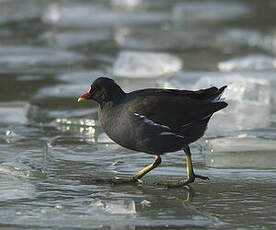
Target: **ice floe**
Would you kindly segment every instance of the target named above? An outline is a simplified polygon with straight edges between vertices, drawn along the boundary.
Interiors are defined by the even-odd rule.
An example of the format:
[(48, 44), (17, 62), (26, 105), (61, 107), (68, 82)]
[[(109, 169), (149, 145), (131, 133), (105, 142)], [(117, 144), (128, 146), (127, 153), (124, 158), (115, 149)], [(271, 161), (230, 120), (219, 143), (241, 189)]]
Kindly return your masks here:
[[(83, 28), (99, 26), (109, 26), (129, 24), (138, 25), (136, 24), (158, 23), (169, 20), (169, 14), (165, 13), (153, 12), (135, 12), (131, 11), (117, 10), (97, 5), (98, 4), (66, 4), (61, 4), (53, 11), (59, 10), (53, 14), (57, 15), (59, 16), (54, 18), (57, 20), (47, 20), (57, 26), (61, 27), (65, 27), (76, 28), (74, 27)], [(45, 18), (51, 18), (51, 10)]]
[(26, 102), (1, 102), (0, 105), (0, 115), (1, 119), (0, 123), (26, 123), (28, 120), (27, 115), (29, 107), (29, 104)]
[(130, 78), (154, 78), (162, 76), (170, 75), (175, 72), (179, 71), (182, 67), (182, 61), (176, 56), (164, 53), (152, 52), (125, 51), (120, 52), (113, 66), (113, 74), (116, 76)]
[(249, 56), (242, 57), (238, 58), (234, 58), (226, 61), (221, 62), (218, 64), (218, 68), (223, 71), (231, 71), (236, 70), (234, 71), (241, 70), (258, 70), (275, 69), (276, 67), (276, 58), (274, 57), (263, 55), (251, 55)]
[(0, 64), (4, 67), (10, 67), (15, 68), (30, 66), (41, 65), (45, 66), (54, 65), (67, 65), (71, 63), (76, 62), (83, 60), (83, 58), (81, 55), (71, 52), (67, 51), (48, 48), (35, 47), (29, 46), (13, 46), (11, 47), (0, 47)]
[(209, 127), (210, 127), (209, 131), (223, 132), (237, 130), (267, 127), (270, 122), (270, 112), (271, 94), (270, 85), (268, 81), (264, 79), (250, 78), (246, 78), (238, 74), (233, 74), (221, 78), (203, 77), (195, 84), (195, 89), (204, 88), (212, 85), (217, 86), (228, 85), (223, 96), (229, 104), (227, 108), (215, 114), (215, 118), (211, 119)]
[(46, 40), (48, 43), (57, 47), (64, 47), (66, 48), (89, 43), (102, 41), (107, 40), (111, 37), (111, 32), (103, 29), (99, 30), (93, 29), (91, 31), (83, 30), (58, 31), (49, 31), (45, 32), (42, 36), (42, 39)]
[(94, 199), (89, 206), (94, 207), (101, 209), (105, 212), (112, 214), (127, 215), (132, 215), (136, 214), (136, 206), (134, 201), (125, 199), (123, 200), (114, 200), (106, 201), (98, 199)]

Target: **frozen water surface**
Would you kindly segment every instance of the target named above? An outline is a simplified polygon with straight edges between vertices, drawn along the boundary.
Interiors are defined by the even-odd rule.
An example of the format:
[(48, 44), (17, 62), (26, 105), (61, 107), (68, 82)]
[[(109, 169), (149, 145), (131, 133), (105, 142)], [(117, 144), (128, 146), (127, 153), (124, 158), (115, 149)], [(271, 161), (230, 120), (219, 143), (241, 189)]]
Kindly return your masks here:
[[(88, 229), (135, 230), (172, 229), (273, 230), (276, 226), (276, 188), (275, 153), (276, 127), (275, 28), (275, 3), (271, 1), (208, 1), (191, 2), (160, 0), (53, 1), (35, 0), (0, 0), (0, 218), (0, 228), (9, 230), (34, 229)], [(77, 102), (77, 98), (89, 89), (92, 82), (100, 76), (111, 77), (127, 91), (150, 87), (166, 88), (195, 89), (227, 85), (224, 96), (229, 106), (212, 117), (205, 137), (190, 145), (196, 174), (209, 176), (210, 181), (201, 181), (197, 179), (191, 187), (168, 189), (155, 183), (183, 179), (186, 175), (184, 151), (162, 155), (162, 164), (146, 176), (143, 184), (111, 184), (113, 176), (130, 176), (153, 162), (154, 156), (126, 149), (116, 144), (105, 134), (98, 121), (98, 105), (92, 101)]]

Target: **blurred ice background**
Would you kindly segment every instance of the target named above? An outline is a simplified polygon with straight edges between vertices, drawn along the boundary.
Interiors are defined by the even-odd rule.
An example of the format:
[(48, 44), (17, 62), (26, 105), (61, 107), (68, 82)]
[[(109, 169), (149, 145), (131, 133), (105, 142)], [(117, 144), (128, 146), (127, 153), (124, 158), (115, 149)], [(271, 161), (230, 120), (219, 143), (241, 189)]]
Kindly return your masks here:
[[(276, 135), (276, 26), (275, 22), (276, 4), (274, 0), (260, 1), (237, 0), (233, 1), (203, 0), (194, 1), (146, 0), (0, 0), (0, 192), (0, 228), (7, 229), (182, 229), (275, 229)], [(127, 91), (149, 87), (160, 87), (197, 90), (206, 87), (228, 85), (224, 96), (229, 105), (226, 109), (214, 115), (204, 138), (191, 145), (196, 173), (208, 175), (212, 180), (208, 183), (197, 181), (191, 190), (182, 189), (169, 190), (151, 185), (151, 181), (180, 179), (184, 176), (184, 157), (182, 152), (172, 153), (165, 156), (161, 167), (156, 169), (147, 176), (145, 185), (114, 186), (100, 182), (102, 178), (110, 178), (117, 174), (130, 175), (152, 161), (151, 156), (130, 151), (113, 143), (102, 130), (98, 121), (96, 103), (76, 103), (78, 96), (88, 89), (91, 83), (99, 76), (112, 77)]]

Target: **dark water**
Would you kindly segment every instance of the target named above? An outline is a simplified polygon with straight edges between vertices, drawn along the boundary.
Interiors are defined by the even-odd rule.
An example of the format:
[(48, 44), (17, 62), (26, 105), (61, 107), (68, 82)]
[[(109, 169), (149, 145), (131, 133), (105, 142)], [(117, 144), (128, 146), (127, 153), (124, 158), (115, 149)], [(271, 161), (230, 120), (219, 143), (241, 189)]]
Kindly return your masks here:
[[(276, 229), (276, 109), (275, 105), (276, 65), (276, 5), (275, 1), (202, 1), (136, 0), (84, 1), (0, 0), (0, 206), (0, 229), (182, 229)], [(229, 103), (228, 108), (214, 116), (205, 137), (192, 145), (193, 158), (196, 172), (210, 177), (211, 181), (197, 181), (189, 188), (168, 189), (153, 183), (157, 181), (176, 180), (185, 176), (184, 154), (180, 152), (164, 155), (162, 165), (145, 177), (145, 185), (113, 185), (103, 181), (117, 175), (131, 175), (153, 161), (152, 156), (127, 150), (111, 142), (103, 132), (97, 120), (97, 108), (95, 103), (76, 103), (77, 98), (88, 88), (92, 81), (100, 76), (111, 76), (127, 91), (147, 87), (161, 87), (195, 89), (229, 84), (224, 96)]]

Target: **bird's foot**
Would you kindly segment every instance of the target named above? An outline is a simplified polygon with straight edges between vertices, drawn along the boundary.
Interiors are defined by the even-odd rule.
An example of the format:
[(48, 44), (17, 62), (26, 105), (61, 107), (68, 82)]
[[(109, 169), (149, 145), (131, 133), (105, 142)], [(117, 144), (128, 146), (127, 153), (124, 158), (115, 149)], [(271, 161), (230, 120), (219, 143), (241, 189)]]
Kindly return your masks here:
[(208, 177), (194, 174), (195, 175), (193, 175), (189, 177), (187, 178), (189, 179), (183, 179), (176, 181), (166, 182), (162, 183), (161, 181), (160, 185), (166, 186), (168, 188), (173, 188), (187, 186), (189, 187), (189, 184), (193, 183), (197, 177), (198, 178), (204, 180), (209, 180), (209, 178)]
[(134, 177), (119, 177), (115, 176), (117, 177), (112, 178), (112, 182), (115, 184), (119, 184), (132, 183), (141, 183), (142, 181)]

